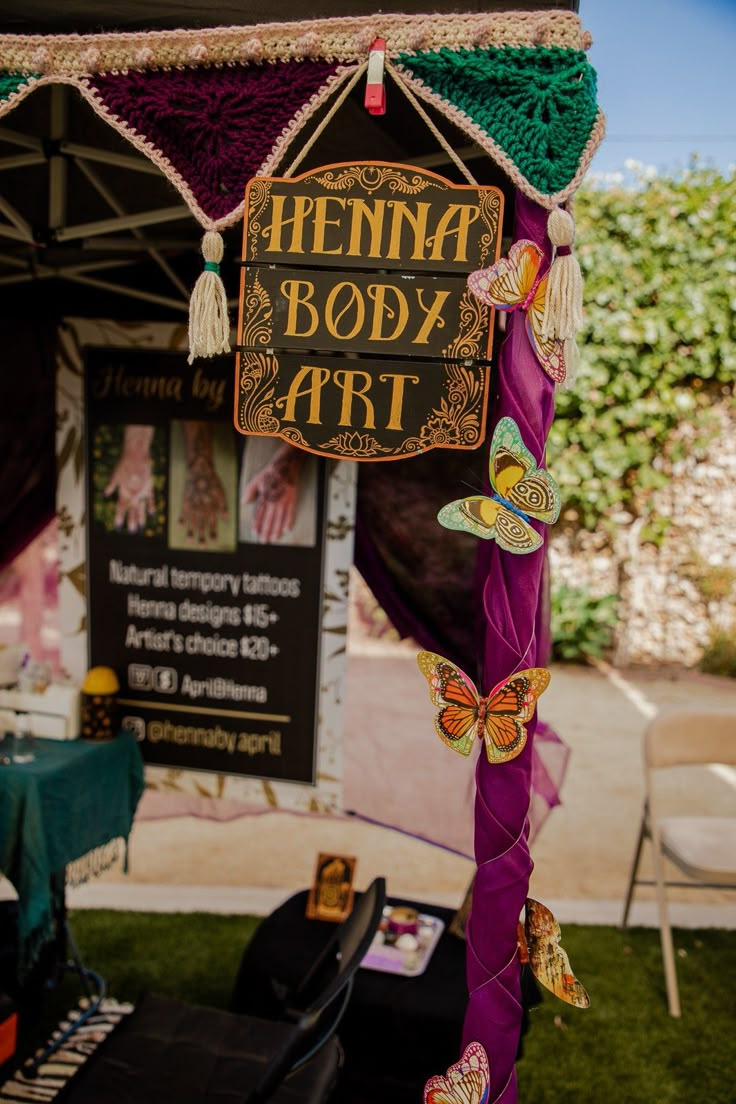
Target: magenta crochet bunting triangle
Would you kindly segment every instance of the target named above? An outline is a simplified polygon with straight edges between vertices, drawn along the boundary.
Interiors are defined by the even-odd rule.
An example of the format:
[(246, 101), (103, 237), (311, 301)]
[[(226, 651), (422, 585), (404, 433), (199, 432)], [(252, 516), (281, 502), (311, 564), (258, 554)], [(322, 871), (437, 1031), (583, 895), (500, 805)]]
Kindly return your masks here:
[(339, 66), (319, 59), (236, 66), (164, 70), (97, 75), (89, 79), (88, 89), (107, 118), (139, 147), (146, 142), (148, 155), (157, 162), (156, 152), (164, 157), (175, 171), (171, 173), (165, 163), (159, 166), (182, 190), (182, 181), (208, 219), (223, 219), (242, 203), (246, 182), (263, 168), (281, 134), (328, 84)]

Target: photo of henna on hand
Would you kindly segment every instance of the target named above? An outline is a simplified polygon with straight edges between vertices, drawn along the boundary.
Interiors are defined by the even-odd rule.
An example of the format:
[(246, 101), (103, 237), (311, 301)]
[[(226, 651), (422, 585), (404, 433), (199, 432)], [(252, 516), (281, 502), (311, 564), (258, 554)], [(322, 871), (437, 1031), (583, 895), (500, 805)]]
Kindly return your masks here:
[(171, 422), (169, 510), (169, 547), (183, 550), (196, 548), (201, 551), (234, 551), (236, 546), (236, 527), (235, 514), (237, 479), (237, 463), (234, 436), (230, 424), (205, 421), (185, 421)]
[(165, 525), (166, 449), (165, 431), (150, 425), (124, 424), (102, 424), (95, 429), (91, 451), (91, 464), (94, 493), (94, 517), (109, 533), (116, 530), (140, 536), (154, 537), (163, 535)]
[(276, 438), (254, 436), (245, 438), (240, 477), (239, 502), (240, 513), (238, 535), (242, 543), (277, 544), (292, 546), (314, 547), (317, 537), (318, 480), (319, 459)]

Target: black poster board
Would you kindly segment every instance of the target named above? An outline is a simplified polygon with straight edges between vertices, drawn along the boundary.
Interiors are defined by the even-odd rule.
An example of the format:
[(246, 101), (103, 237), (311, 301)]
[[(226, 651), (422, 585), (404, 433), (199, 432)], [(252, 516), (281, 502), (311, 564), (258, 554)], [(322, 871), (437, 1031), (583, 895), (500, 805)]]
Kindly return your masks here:
[(325, 515), (325, 462), (311, 456), (298, 473), (294, 524), (283, 531), (277, 544), (263, 519), (280, 498), (278, 442), (245, 438), (234, 430), (230, 416), (233, 400), (232, 360), (222, 357), (188, 367), (183, 353), (140, 349), (88, 348), (85, 363), (88, 640), (90, 665), (110, 665), (120, 678), (121, 720), (138, 735), (146, 762), (168, 766), (314, 784), (315, 774)]

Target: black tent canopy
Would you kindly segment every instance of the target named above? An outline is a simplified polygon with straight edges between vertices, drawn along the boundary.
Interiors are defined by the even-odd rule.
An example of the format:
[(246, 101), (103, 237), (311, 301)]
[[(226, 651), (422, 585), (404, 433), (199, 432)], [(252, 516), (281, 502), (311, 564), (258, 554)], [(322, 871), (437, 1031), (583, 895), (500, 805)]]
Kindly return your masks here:
[(400, 9), (404, 14), (472, 12), (563, 10), (578, 12), (580, 0), (529, 0), (518, 2), (499, 0), (429, 0), (404, 0), (396, 7), (375, 6), (362, 0), (313, 0), (306, 11), (300, 0), (283, 0), (277, 5), (258, 0), (242, 3), (218, 1), (204, 5), (198, 0), (111, 0), (101, 4), (83, 0), (67, 0), (62, 6), (53, 0), (32, 0), (28, 3), (7, 0), (0, 14), (0, 33), (34, 34), (93, 33), (101, 31), (154, 30), (187, 27), (229, 26), (284, 21), (305, 18), (315, 19), (377, 14)]
[[(199, 230), (183, 202), (156, 166), (97, 116), (72, 88), (60, 83), (39, 87), (0, 122), (0, 311), (8, 316), (77, 315), (186, 320), (189, 292), (200, 270)], [(10, 0), (0, 11), (0, 34), (89, 34), (257, 24), (274, 20), (273, 7), (263, 3), (199, 5), (190, 0), (174, 3), (121, 0), (101, 6), (78, 0), (59, 5), (43, 0), (23, 4)], [(389, 82), (387, 115), (377, 118), (364, 111), (362, 81), (305, 159), (302, 169), (353, 158), (397, 161), (435, 170), (456, 181), (462, 178), (406, 99)], [(512, 195), (509, 179), (481, 148), (429, 106), (428, 110), (480, 183), (494, 183)], [(471, 3), (461, 0), (433, 0), (433, 12), (471, 13), (504, 11), (577, 10), (577, 0), (529, 0), (525, 3)], [(309, 13), (309, 19), (375, 15), (380, 22), (380, 13), (362, 0), (329, 1), (316, 4)], [(233, 264), (239, 248), (239, 229), (228, 230), (223, 275), (227, 287), (238, 286)], [(292, 1), (278, 5), (278, 22), (304, 18), (303, 6)], [(420, 0), (408, 0), (400, 6), (410, 16), (427, 8)], [(285, 168), (301, 142), (297, 139), (280, 167)], [(314, 114), (314, 127), (324, 111)]]

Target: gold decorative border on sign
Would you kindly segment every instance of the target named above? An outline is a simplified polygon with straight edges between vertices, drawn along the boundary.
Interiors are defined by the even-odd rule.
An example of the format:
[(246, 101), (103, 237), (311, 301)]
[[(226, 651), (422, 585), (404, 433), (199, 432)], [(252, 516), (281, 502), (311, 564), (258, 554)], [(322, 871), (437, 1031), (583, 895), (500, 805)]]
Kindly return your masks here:
[(255, 257), (257, 253), (258, 238), (261, 231), (260, 217), (266, 206), (271, 192), (272, 180), (268, 178), (255, 177), (250, 180), (248, 188), (248, 207), (245, 220), (245, 226), (249, 239), (249, 251), (251, 257)]
[(294, 426), (280, 429), (279, 435), (283, 439), (298, 447), (308, 449), (311, 447), (309, 443), (304, 437), (300, 429)]
[(240, 398), (238, 418), (238, 427), (241, 432), (265, 435), (280, 435), (281, 423), (273, 414), (275, 383), (279, 370), (277, 358), (271, 354), (255, 353), (241, 354), (240, 369)]
[(500, 236), (498, 224), (501, 212), (501, 196), (494, 187), (488, 190), (479, 190), (479, 207), (481, 219), (488, 228), (487, 233), (483, 235), (480, 242), (481, 252), (479, 267), (485, 267), (489, 259), (495, 261), (498, 255), (489, 258), (489, 254), (496, 239), (500, 243)]
[(241, 340), (242, 344), (248, 346), (268, 346), (272, 345), (273, 308), (269, 295), (260, 282), (259, 277), (256, 270), (252, 285), (246, 286), (243, 303), (243, 314), (245, 318)]
[(401, 447), (402, 454), (408, 455), (439, 447), (472, 448), (481, 442), (482, 420), (477, 413), (484, 391), (486, 369), (480, 366), (475, 369), (476, 374), (469, 368), (459, 364), (445, 364), (447, 397), (441, 399), (439, 408), (434, 408), (417, 437), (405, 439)]
[(366, 166), (354, 165), (335, 173), (331, 171), (318, 176), (314, 174), (314, 180), (329, 190), (342, 191), (349, 190), (357, 185), (369, 192), (374, 192), (383, 185), (387, 185), (391, 191), (406, 194), (419, 194), (431, 185), (441, 190), (447, 190), (447, 186), (436, 179), (429, 179), (417, 172), (409, 179), (408, 173), (392, 167)]
[(318, 446), (322, 449), (330, 449), (332, 455), (338, 455), (342, 457), (356, 459), (368, 459), (376, 456), (380, 453), (385, 454), (395, 453), (397, 450), (382, 445), (372, 436), (366, 433), (361, 433), (357, 431), (345, 431), (334, 436), (328, 441)]
[(466, 288), (461, 298), (459, 308), (460, 328), (453, 340), (443, 351), (443, 356), (448, 360), (486, 360), (489, 338), (490, 310)]

